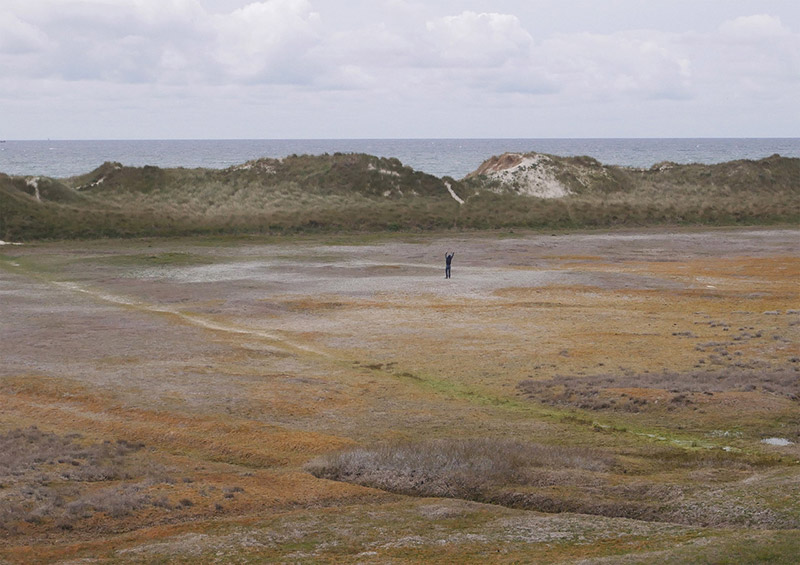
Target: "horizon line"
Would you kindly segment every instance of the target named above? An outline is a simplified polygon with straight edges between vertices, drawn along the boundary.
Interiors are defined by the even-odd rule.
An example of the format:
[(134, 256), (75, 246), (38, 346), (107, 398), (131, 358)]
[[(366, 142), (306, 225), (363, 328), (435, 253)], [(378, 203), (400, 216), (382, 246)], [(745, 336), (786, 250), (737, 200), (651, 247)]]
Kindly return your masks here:
[(522, 140), (564, 141), (579, 140), (708, 140), (783, 139), (787, 140), (800, 139), (800, 136), (690, 136), (654, 137), (632, 136), (630, 137), (343, 137), (339, 138), (333, 137), (307, 137), (267, 138), (249, 137), (233, 138), (229, 137), (213, 138), (190, 137), (158, 138), (135, 137), (127, 138), (28, 138), (14, 139), (10, 138), (0, 139), (0, 143), (13, 142), (46, 141), (50, 142), (95, 141), (240, 141), (448, 141), (471, 140), (487, 141)]

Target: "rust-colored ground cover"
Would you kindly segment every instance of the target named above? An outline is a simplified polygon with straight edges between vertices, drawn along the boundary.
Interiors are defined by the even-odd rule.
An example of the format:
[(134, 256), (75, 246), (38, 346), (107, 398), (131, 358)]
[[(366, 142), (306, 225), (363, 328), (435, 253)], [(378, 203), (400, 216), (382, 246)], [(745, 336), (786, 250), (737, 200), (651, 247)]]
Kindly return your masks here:
[[(595, 562), (711, 561), (736, 555), (744, 562), (790, 562), (800, 549), (800, 261), (797, 229), (662, 230), (568, 234), (461, 234), (279, 239), (193, 239), (46, 243), (0, 247), (0, 442), (8, 448), (0, 457), (0, 561), (200, 562)], [(444, 279), (444, 251), (456, 249), (451, 280)]]

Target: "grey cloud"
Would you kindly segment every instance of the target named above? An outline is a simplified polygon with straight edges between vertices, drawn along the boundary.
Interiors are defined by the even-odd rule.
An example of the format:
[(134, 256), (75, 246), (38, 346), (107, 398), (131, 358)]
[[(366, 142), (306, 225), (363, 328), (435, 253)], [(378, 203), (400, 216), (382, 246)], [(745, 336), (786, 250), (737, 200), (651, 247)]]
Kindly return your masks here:
[(12, 13), (4, 13), (0, 12), (0, 55), (22, 55), (40, 52), (48, 47), (49, 41), (46, 34), (38, 27), (20, 19)]
[(667, 35), (641, 32), (633, 33), (627, 32), (606, 35), (592, 34), (578, 34), (557, 36), (544, 42), (540, 50), (541, 56), (546, 59), (548, 68), (557, 75), (564, 88), (576, 95), (591, 98), (605, 98), (620, 95), (640, 95), (650, 98), (688, 98), (692, 82), (692, 71), (690, 59), (672, 44), (673, 38)]
[[(192, 80), (211, 83), (225, 82), (308, 82), (308, 73), (303, 74), (304, 53), (317, 42), (314, 13), (306, 0), (270, 0), (252, 3), (238, 10), (222, 15), (208, 14), (197, 2), (173, 0), (161, 4), (156, 2), (122, 2), (114, 3), (65, 1), (52, 3), (52, 10), (29, 11), (21, 29), (38, 30), (38, 36), (31, 31), (27, 34), (39, 40), (29, 50), (37, 55), (24, 69), (26, 75), (36, 77), (57, 77), (67, 80), (101, 80), (126, 83)], [(6, 61), (8, 69), (13, 61)]]
[[(498, 134), (519, 127), (510, 116), (567, 112), (576, 123), (564, 131), (574, 133), (589, 125), (589, 109), (602, 108), (601, 114), (623, 116), (635, 110), (645, 117), (676, 106), (688, 114), (685, 123), (705, 123), (713, 111), (737, 119), (734, 107), (775, 108), (792, 108), (800, 93), (800, 38), (796, 29), (799, 19), (783, 8), (772, 14), (741, 14), (728, 3), (708, 0), (701, 23), (683, 31), (678, 17), (660, 29), (640, 29), (645, 24), (657, 26), (666, 9), (642, 8), (643, 17), (624, 19), (625, 12), (598, 13), (594, 21), (571, 17), (569, 11), (589, 3), (553, 3), (501, 2), (486, 12), (456, 0), (429, 2), (349, 0), (1, 0), (0, 15), (0, 93), (5, 93), (0, 110), (6, 115), (18, 108), (31, 108), (44, 84), (53, 92), (72, 91), (91, 94), (84, 107), (119, 108), (120, 117), (159, 108), (167, 122), (190, 96), (196, 106), (214, 108), (222, 124), (236, 119), (236, 108), (259, 111), (273, 122), (284, 116), (337, 115), (341, 125), (360, 124), (362, 135), (371, 117), (377, 116), (373, 134), (383, 134), (392, 122), (396, 131), (430, 131), (449, 116), (461, 127), (474, 121), (475, 112), (485, 115), (485, 131), (496, 125)], [(81, 96), (64, 105), (77, 108)], [(304, 124), (309, 132), (324, 126)], [(600, 128), (613, 128), (596, 118)], [(32, 122), (42, 113), (31, 110)], [(130, 127), (143, 128), (144, 119)], [(777, 123), (786, 131), (786, 118)]]

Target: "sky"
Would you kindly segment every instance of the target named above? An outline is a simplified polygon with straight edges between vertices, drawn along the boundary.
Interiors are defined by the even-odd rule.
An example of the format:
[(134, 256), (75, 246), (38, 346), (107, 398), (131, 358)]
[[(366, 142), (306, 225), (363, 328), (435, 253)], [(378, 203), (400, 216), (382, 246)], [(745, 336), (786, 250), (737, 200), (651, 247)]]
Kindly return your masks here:
[(0, 5), (0, 139), (244, 139), (730, 137), (800, 137), (800, 2), (793, 0), (1, 0)]

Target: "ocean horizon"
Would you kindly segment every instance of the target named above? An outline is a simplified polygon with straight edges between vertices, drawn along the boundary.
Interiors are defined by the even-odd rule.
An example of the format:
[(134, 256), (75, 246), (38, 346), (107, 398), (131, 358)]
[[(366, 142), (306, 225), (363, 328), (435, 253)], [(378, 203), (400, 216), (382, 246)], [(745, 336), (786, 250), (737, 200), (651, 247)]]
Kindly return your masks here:
[(0, 174), (65, 178), (88, 173), (107, 161), (116, 161), (128, 166), (146, 166), (222, 169), (258, 158), (281, 158), (295, 154), (363, 153), (400, 160), (403, 164), (438, 177), (448, 176), (459, 179), (477, 169), (484, 160), (506, 152), (538, 152), (566, 156), (590, 156), (604, 164), (644, 168), (663, 162), (712, 164), (741, 159), (760, 159), (774, 154), (800, 158), (800, 138), (488, 138), (388, 139), (292, 139), (118, 140), (7, 140), (0, 142)]

